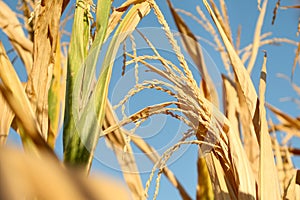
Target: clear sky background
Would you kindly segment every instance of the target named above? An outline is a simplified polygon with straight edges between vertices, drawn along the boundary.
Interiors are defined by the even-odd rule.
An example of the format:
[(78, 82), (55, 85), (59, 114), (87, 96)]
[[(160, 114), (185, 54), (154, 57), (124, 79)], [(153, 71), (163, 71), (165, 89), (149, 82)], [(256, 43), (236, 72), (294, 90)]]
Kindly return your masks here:
[[(258, 54), (258, 58), (252, 74), (252, 79), (255, 85), (256, 90), (259, 82), (260, 70), (263, 60), (263, 54), (261, 50), (266, 50), (268, 54), (267, 73), (267, 86), (266, 101), (293, 116), (299, 116), (299, 105), (289, 101), (283, 101), (285, 97), (299, 98), (288, 81), (278, 77), (278, 74), (284, 74), (289, 77), (291, 73), (296, 47), (289, 44), (282, 44), (279, 46), (265, 46), (261, 48)], [(257, 18), (259, 13), (257, 9), (257, 1), (253, 0), (246, 1), (228, 0), (227, 4), (231, 28), (234, 40), (235, 40), (238, 26), (242, 25), (241, 40), (241, 49), (252, 42)], [(268, 32), (272, 32), (270, 38), (275, 37), (286, 38), (300, 41), (296, 36), (298, 19), (300, 12), (294, 9), (284, 10), (278, 10), (277, 18), (275, 24), (271, 25), (275, 1), (269, 1), (262, 31), (262, 34)], [(195, 197), (197, 178), (197, 170), (196, 166), (197, 150), (196, 146), (191, 146), (185, 149), (184, 154), (175, 156), (177, 159), (172, 162), (169, 167), (177, 176), (179, 180), (185, 187), (191, 196)], [(159, 133), (152, 137), (149, 136), (146, 140), (154, 146), (163, 149), (165, 142), (173, 138), (172, 131), (180, 131), (177, 127), (178, 123), (162, 116), (157, 116), (157, 118), (152, 118), (144, 125), (139, 133), (146, 137), (146, 132), (151, 125), (156, 125), (162, 120), (166, 121), (165, 125), (159, 129)], [(122, 175), (120, 171), (116, 170), (115, 164), (115, 160), (111, 154), (107, 154), (107, 157), (101, 157), (101, 152), (106, 150), (99, 147), (97, 153), (99, 159), (94, 161), (93, 166), (93, 173), (100, 171), (122, 179)], [(200, 6), (208, 18), (209, 18), (202, 1), (186, 0), (185, 1), (173, 0), (172, 2), (175, 8), (180, 8), (188, 11), (199, 17), (196, 12), (196, 6)], [(161, 181), (158, 199), (180, 199), (178, 193), (163, 176)], [(137, 97), (134, 102), (140, 102), (131, 104), (130, 113), (145, 105), (149, 105), (157, 102), (154, 95), (161, 95), (162, 99), (168, 98), (160, 94), (146, 94), (147, 98)], [(181, 15), (195, 34), (200, 36), (208, 40), (212, 40), (211, 36), (205, 32), (203, 28), (189, 17)], [(225, 73), (224, 67), (218, 53), (211, 47), (200, 41), (203, 46), (214, 62), (221, 73)], [(139, 27), (160, 27), (160, 26), (152, 10), (151, 13), (142, 20)], [(166, 1), (157, 1), (169, 24), (172, 29), (177, 30), (174, 23), (168, 7)], [(113, 99), (114, 89), (118, 86), (120, 77), (119, 69), (115, 69), (113, 74), (111, 88), (109, 97)], [(19, 75), (23, 81), (26, 81), (25, 70), (19, 58), (13, 63)], [(9, 137), (9, 143), (20, 145), (20, 141), (16, 133), (12, 132)], [(10, 47), (7, 37), (0, 31), (0, 38), (7, 51)], [(57, 141), (56, 150), (59, 155), (62, 156), (62, 142), (60, 137)], [(299, 66), (297, 65), (294, 77), (294, 82), (300, 86), (299, 75)], [(281, 1), (281, 5), (294, 5), (300, 2), (295, 0)], [(290, 145), (300, 148), (300, 140), (295, 138), (291, 140)], [(149, 173), (141, 174), (144, 184), (149, 177)], [(16, 1), (4, 1), (14, 8), (16, 7)], [(300, 166), (300, 159), (293, 160), (298, 169)], [(153, 183), (149, 193), (151, 198), (152, 196), (155, 183)], [(115, 0), (114, 5), (118, 7), (122, 3)], [(273, 121), (277, 122), (272, 113), (268, 112)], [(99, 143), (101, 147), (106, 145), (102, 139)], [(9, 53), (10, 58), (13, 59), (16, 53)], [(74, 5), (74, 1), (71, 1), (69, 6)], [(67, 27), (70, 31), (71, 23)], [(283, 138), (279, 133), (278, 138)]]

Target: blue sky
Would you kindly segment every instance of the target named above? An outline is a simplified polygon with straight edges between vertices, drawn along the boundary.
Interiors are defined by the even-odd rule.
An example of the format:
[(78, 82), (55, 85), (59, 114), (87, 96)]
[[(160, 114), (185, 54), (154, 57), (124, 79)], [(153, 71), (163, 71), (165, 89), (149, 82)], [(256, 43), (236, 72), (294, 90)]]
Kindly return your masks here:
[[(287, 97), (299, 98), (290, 85), (288, 81), (278, 77), (279, 73), (290, 76), (296, 47), (288, 44), (283, 44), (279, 46), (265, 46), (259, 50), (258, 58), (251, 77), (257, 89), (259, 81), (260, 69), (263, 59), (263, 54), (261, 50), (267, 50), (268, 55), (267, 72), (267, 86), (266, 101), (279, 108), (285, 112), (293, 116), (299, 116), (299, 107), (293, 102), (280, 100)], [(227, 1), (230, 23), (232, 30), (233, 38), (236, 38), (238, 26), (242, 25), (241, 40), (241, 47), (246, 46), (252, 42), (256, 21), (259, 13), (257, 9), (257, 1)], [(271, 24), (275, 2), (269, 0), (262, 33), (272, 32), (272, 37), (282, 37), (299, 41), (296, 36), (297, 28), (297, 23), (300, 12), (297, 10), (278, 10), (276, 22), (273, 26)], [(168, 167), (173, 171), (192, 197), (195, 196), (197, 177), (196, 161), (197, 157), (197, 148), (193, 146), (187, 148), (183, 155)], [(159, 120), (167, 120), (166, 126), (162, 128), (160, 134), (153, 138), (149, 137), (148, 139), (150, 143), (158, 148), (165, 146), (163, 141), (168, 140), (172, 131), (178, 131), (174, 127), (179, 124), (174, 121), (167, 119), (162, 116), (158, 116)], [(178, 193), (163, 176), (162, 177), (158, 199), (179, 199)], [(185, 0), (187, 1), (172, 0), (174, 7), (183, 9), (193, 13), (197, 16), (195, 9), (198, 4), (209, 19), (209, 16), (204, 7), (201, 1)], [(98, 171), (110, 174), (120, 179), (122, 174), (117, 170), (100, 162), (95, 160), (93, 167), (93, 172)], [(211, 36), (204, 31), (196, 22), (188, 17), (181, 15), (195, 34), (212, 41)], [(225, 73), (224, 67), (218, 53), (208, 45), (201, 43), (218, 68), (221, 73)], [(165, 16), (171, 28), (177, 30), (173, 21), (165, 0), (157, 2)], [(139, 27), (160, 27), (152, 11), (147, 17), (142, 20)], [(15, 63), (16, 69), (22, 80), (26, 81), (25, 70), (18, 58)], [(155, 98), (145, 99), (137, 97), (136, 101), (140, 100), (140, 106), (156, 102)], [(113, 75), (111, 88), (114, 88), (119, 78), (120, 74), (116, 68)], [(18, 137), (15, 133), (11, 133), (9, 139), (9, 143), (15, 143), (20, 144)], [(7, 50), (10, 48), (5, 35), (0, 31), (0, 37), (4, 44)], [(300, 86), (299, 75), (299, 68), (298, 65), (295, 72), (294, 82)], [(57, 152), (61, 155), (62, 151), (62, 145), (61, 138), (59, 138), (56, 147)], [(292, 139), (291, 144), (295, 147), (300, 148), (300, 139)], [(294, 0), (280, 2), (283, 5), (293, 5), (300, 2)], [(146, 131), (148, 125), (157, 123), (151, 119), (142, 128)], [(144, 185), (149, 176), (149, 173), (143, 173), (142, 177)], [(14, 9), (16, 5), (16, 1), (6, 1)], [(300, 159), (294, 159), (295, 165), (300, 168)], [(148, 193), (152, 196), (155, 182)], [(277, 121), (271, 113), (267, 113), (273, 121)], [(148, 97), (162, 94), (146, 94)], [(103, 158), (105, 163), (109, 159), (115, 160), (112, 158)], [(113, 2), (116, 6), (122, 4), (119, 2)], [(11, 59), (16, 55), (12, 53), (9, 55)], [(131, 112), (138, 107), (133, 106)], [(105, 144), (100, 139), (100, 144)], [(112, 91), (109, 96), (112, 98)], [(74, 4), (73, 0), (70, 4)]]

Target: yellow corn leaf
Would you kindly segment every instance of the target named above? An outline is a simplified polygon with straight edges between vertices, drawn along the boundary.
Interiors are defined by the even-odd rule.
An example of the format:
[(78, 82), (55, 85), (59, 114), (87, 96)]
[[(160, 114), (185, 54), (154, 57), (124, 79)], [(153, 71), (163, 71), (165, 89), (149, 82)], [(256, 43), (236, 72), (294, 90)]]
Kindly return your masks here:
[(203, 200), (214, 199), (214, 196), (212, 184), (206, 162), (205, 158), (201, 157), (201, 153), (198, 158), (197, 164), (198, 180), (196, 195), (196, 199), (199, 200)]
[(61, 118), (61, 112), (63, 105), (65, 102), (65, 96), (63, 90), (65, 90), (65, 83), (66, 79), (62, 78), (64, 70), (63, 71), (62, 65), (60, 43), (60, 37), (58, 36), (56, 48), (55, 61), (52, 78), (51, 84), (48, 95), (48, 102), (49, 106), (48, 110), (49, 116), (49, 128), (47, 140), (48, 144), (53, 148), (54, 148), (56, 138), (58, 135), (60, 122), (59, 120), (64, 118)]

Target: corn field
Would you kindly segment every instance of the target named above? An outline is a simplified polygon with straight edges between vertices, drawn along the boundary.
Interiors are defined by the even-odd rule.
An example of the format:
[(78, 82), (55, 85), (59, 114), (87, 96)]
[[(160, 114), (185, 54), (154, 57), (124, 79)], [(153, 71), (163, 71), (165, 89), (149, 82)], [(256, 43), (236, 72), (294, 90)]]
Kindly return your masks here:
[[(237, 30), (232, 28), (232, 6), (235, 2), (220, 0), (198, 1), (196, 6), (187, 7), (176, 1), (130, 0), (120, 2), (108, 0), (54, 0), (20, 0), (14, 3), (0, 0), (0, 111), (0, 199), (6, 200), (33, 199), (108, 199), (162, 199), (174, 192), (178, 198), (203, 200), (208, 199), (300, 199), (300, 174), (295, 161), (300, 152), (295, 142), (300, 136), (300, 118), (273, 105), (265, 95), (271, 91), (280, 94), (282, 89), (272, 90), (267, 77), (275, 70), (269, 64), (272, 59), (280, 59), (285, 63), (284, 74), (279, 74), (279, 78), (288, 82), (291, 91), (300, 97), (300, 88), (298, 79), (300, 19), (290, 19), (296, 40), (276, 34), (287, 31), (275, 29), (278, 21), (287, 14), (298, 10), (300, 6), (281, 1), (256, 0), (251, 17), (241, 13), (239, 17), (255, 19), (255, 27), (252, 32), (242, 33), (246, 25), (242, 24)], [(116, 160), (116, 165), (123, 182), (103, 172), (99, 175), (95, 173), (97, 160), (103, 160), (105, 156)], [(292, 59), (273, 57), (270, 49), (283, 47), (277, 45), (285, 45), (293, 49)], [(195, 160), (178, 169), (175, 161), (189, 152), (181, 149), (193, 147)], [(156, 123), (151, 129), (144, 128), (156, 120), (163, 127), (171, 119), (171, 126), (165, 135)], [(184, 176), (194, 176), (195, 187), (182, 180)], [(299, 109), (300, 98), (286, 98), (295, 105), (295, 110)], [(18, 136), (22, 145), (16, 145), (9, 139)], [(244, 35), (251, 35), (252, 42), (243, 41)], [(161, 185), (162, 179), (168, 182), (170, 190)], [(146, 21), (157, 26), (145, 28)], [(151, 139), (154, 134), (162, 138), (157, 141)], [(272, 32), (264, 32), (269, 25), (273, 27)], [(107, 148), (112, 153), (106, 155), (102, 148)], [(213, 68), (214, 59), (219, 63), (215, 67), (218, 73)], [(142, 169), (141, 163), (147, 163), (147, 169)], [(140, 161), (141, 156), (148, 161)], [(189, 175), (195, 169), (195, 175)]]

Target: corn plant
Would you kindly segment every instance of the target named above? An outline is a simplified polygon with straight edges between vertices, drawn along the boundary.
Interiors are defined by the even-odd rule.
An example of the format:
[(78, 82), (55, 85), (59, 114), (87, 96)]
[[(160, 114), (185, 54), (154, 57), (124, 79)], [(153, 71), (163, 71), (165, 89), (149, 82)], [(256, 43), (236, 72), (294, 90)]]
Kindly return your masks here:
[[(168, 0), (166, 2), (179, 34), (178, 38), (170, 27), (164, 12), (155, 0), (128, 0), (117, 6), (111, 0), (99, 0), (95, 2), (88, 0), (25, 1), (21, 0), (17, 10), (9, 7), (4, 1), (0, 1), (0, 26), (23, 65), (26, 72), (26, 82), (22, 82), (16, 71), (19, 66), (14, 65), (14, 61), (8, 56), (9, 52), (0, 41), (0, 145), (0, 167), (1, 180), (0, 199), (138, 199), (159, 198), (161, 176), (165, 176), (182, 199), (300, 199), (300, 175), (290, 158), (299, 154), (299, 149), (287, 145), (292, 137), (299, 137), (300, 120), (271, 105), (265, 98), (267, 87), (268, 51), (261, 51), (263, 46), (278, 43), (285, 43), (295, 46), (296, 51), (291, 72), (291, 78), (283, 77), (291, 81), (291, 87), (300, 95), (299, 88), (292, 80), (296, 74), (296, 67), (299, 62), (300, 43), (286, 38), (271, 38), (269, 33), (263, 33), (268, 0), (257, 1), (258, 15), (252, 43), (241, 49), (240, 33), (234, 41), (232, 34), (226, 2), (222, 0), (217, 3), (205, 0), (192, 12), (177, 8)], [(137, 134), (137, 131), (148, 119), (163, 115), (181, 122), (188, 128), (176, 142), (162, 153), (150, 143)], [(194, 197), (188, 192), (186, 187), (169, 167), (168, 162), (179, 149), (187, 145), (197, 146), (197, 185)], [(119, 164), (126, 186), (106, 177), (97, 178), (89, 176), (99, 140), (104, 140), (112, 150)], [(211, 41), (203, 40), (214, 47), (223, 64), (221, 82), (223, 93), (218, 93), (217, 84), (209, 72), (211, 67), (206, 62), (204, 49), (199, 43), (197, 35), (193, 33), (196, 28), (205, 30), (211, 37)], [(108, 97), (113, 69), (118, 69), (123, 77), (131, 66), (134, 70), (134, 85), (114, 106)], [(155, 42), (143, 32), (139, 25), (151, 12), (154, 14), (152, 20), (157, 22), (162, 30), (160, 35), (170, 46), (173, 58), (166, 56)], [(145, 106), (127, 116), (125, 112), (131, 99), (147, 90), (157, 91), (167, 96), (168, 100)], [(138, 149), (153, 163), (147, 181), (143, 181), (134, 149)], [(12, 129), (20, 135), (24, 152), (10, 148), (6, 141)], [(299, 5), (281, 6), (278, 0), (274, 7), (271, 23), (275, 25), (280, 9), (298, 9)], [(54, 151), (59, 134), (62, 134), (63, 146), (62, 161)], [(259, 87), (256, 89), (250, 76), (256, 67), (260, 67)], [(278, 118), (279, 124), (271, 122), (266, 113), (267, 109)], [(156, 78), (142, 79), (141, 70), (154, 74)], [(200, 25), (191, 29), (185, 17), (195, 20)], [(201, 75), (201, 80), (197, 80), (188, 57)], [(286, 132), (286, 137), (280, 142), (276, 136), (277, 132)], [(116, 60), (119, 49), (122, 49), (122, 67)], [(141, 51), (139, 41), (143, 41), (148, 51)], [(116, 112), (121, 109), (123, 118), (118, 118)], [(72, 27), (69, 31), (65, 26), (71, 20)], [(259, 54), (263, 54), (263, 63), (259, 64)], [(153, 195), (150, 191), (154, 181)], [(189, 169), (184, 169), (184, 173), (189, 173)], [(220, 95), (224, 102), (219, 102)]]

